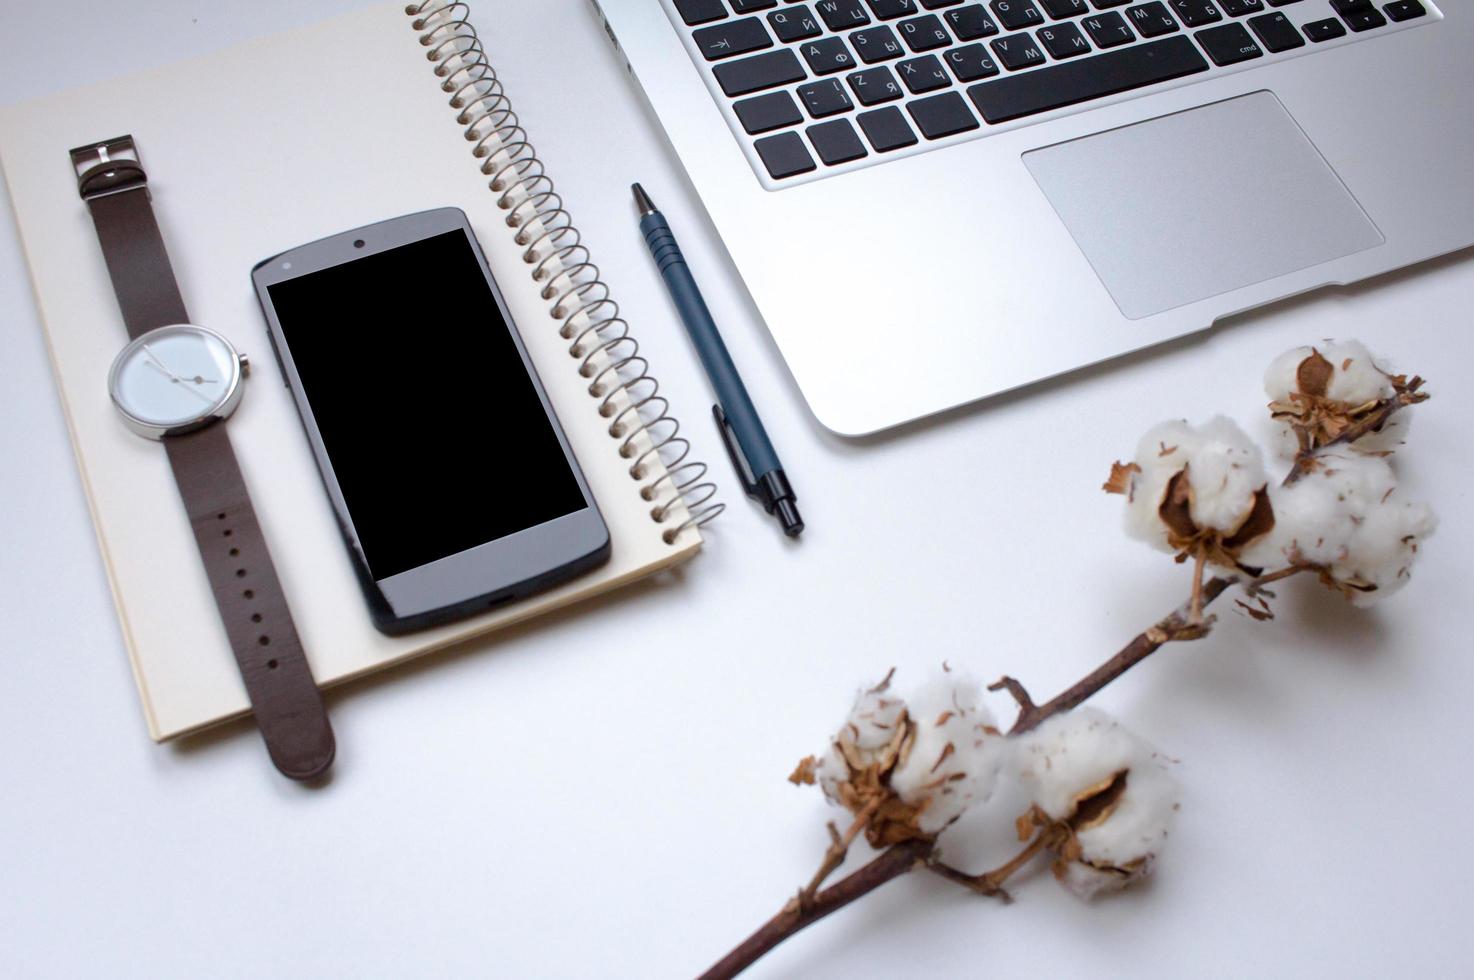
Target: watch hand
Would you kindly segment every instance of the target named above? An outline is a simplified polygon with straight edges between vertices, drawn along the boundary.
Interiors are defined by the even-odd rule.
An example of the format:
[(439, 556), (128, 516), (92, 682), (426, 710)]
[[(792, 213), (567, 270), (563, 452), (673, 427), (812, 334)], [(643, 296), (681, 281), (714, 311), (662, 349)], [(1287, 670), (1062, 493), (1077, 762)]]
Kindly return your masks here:
[[(173, 374), (155, 360), (150, 360), (145, 362), (147, 365), (153, 367), (170, 378), (172, 382), (182, 384), (186, 379), (180, 377)], [(208, 403), (213, 404), (214, 399), (204, 393), (197, 388), (188, 385), (184, 385), (185, 389), (189, 391)], [(151, 352), (149, 355), (152, 358)]]
[(148, 344), (143, 344), (141, 348), (151, 363), (166, 374), (177, 383), (182, 380), (165, 366), (153, 353)]

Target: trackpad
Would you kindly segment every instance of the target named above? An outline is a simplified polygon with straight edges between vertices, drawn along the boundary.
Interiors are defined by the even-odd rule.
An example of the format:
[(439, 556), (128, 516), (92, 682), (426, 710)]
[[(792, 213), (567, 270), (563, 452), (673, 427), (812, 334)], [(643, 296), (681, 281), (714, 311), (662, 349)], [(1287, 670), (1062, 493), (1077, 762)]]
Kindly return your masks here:
[(1125, 316), (1138, 319), (1382, 244), (1384, 237), (1276, 96), (1263, 91), (1028, 152), (1023, 160)]

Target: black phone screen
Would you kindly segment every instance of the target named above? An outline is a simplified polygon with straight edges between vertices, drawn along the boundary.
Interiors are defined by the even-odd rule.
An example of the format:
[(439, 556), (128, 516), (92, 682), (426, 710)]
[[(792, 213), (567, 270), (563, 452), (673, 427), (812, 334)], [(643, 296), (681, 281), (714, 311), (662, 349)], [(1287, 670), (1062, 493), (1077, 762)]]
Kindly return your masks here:
[(269, 286), (270, 299), (371, 574), (378, 581), (589, 507), (467, 235), (456, 229)]

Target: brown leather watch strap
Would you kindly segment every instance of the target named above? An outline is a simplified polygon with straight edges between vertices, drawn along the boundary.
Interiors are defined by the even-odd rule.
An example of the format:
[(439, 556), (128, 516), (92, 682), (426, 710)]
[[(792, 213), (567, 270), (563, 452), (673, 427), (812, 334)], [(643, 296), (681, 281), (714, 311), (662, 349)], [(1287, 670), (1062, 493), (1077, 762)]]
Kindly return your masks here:
[(333, 761), (336, 743), (322, 702), (224, 425), (218, 424), (187, 434), (163, 439), (183, 499), (223, 622), (259, 726), (275, 766), (286, 775), (301, 780), (322, 774)]
[(157, 327), (189, 322), (188, 317), (151, 204), (143, 170), (138, 164), (125, 161), (92, 169), (81, 177), (78, 184), (91, 212), (108, 269), (129, 336), (133, 339)]
[[(333, 733), (224, 425), (218, 423), (191, 433), (163, 439), (216, 601), (258, 725), (276, 768), (293, 779), (310, 779), (329, 768), (336, 752)], [(91, 213), (128, 333), (133, 339), (161, 326), (190, 322), (149, 199), (146, 176), (130, 136), (72, 150), (79, 190)]]

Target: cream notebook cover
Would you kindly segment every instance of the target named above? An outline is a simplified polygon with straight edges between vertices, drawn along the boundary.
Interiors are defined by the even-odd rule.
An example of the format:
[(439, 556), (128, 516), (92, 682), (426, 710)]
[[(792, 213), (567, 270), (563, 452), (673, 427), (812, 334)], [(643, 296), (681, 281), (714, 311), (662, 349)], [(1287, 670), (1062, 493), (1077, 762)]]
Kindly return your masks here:
[[(153, 203), (191, 318), (227, 336), (256, 363), (241, 408), (227, 423), (315, 676), (321, 685), (344, 681), (612, 589), (692, 556), (701, 544), (698, 525), (716, 514), (702, 465), (680, 460), (684, 446), (629, 341), (611, 343), (627, 330), (576, 243), (576, 231), (543, 195), (533, 149), (510, 131), (517, 123), (473, 30), (448, 8), (422, 23), (399, 2), (129, 78), (0, 110), (0, 153), (75, 450), (152, 738), (169, 739), (248, 712), (248, 704), (164, 451), (123, 428), (106, 392), (107, 369), (127, 339), (89, 215), (76, 190), (68, 149), (121, 134), (133, 134), (150, 181)], [(449, 205), (466, 211), (610, 530), (613, 555), (607, 565), (542, 595), (460, 623), (404, 637), (385, 637), (373, 628), (299, 420), (268, 349), (264, 322), (248, 277), (255, 262), (287, 248), (381, 219)], [(517, 460), (500, 458), (493, 438), (482, 449), (486, 483), (515, 477)], [(425, 270), (426, 314), (435, 315), (434, 273)], [(448, 104), (456, 90), (468, 116)]]

